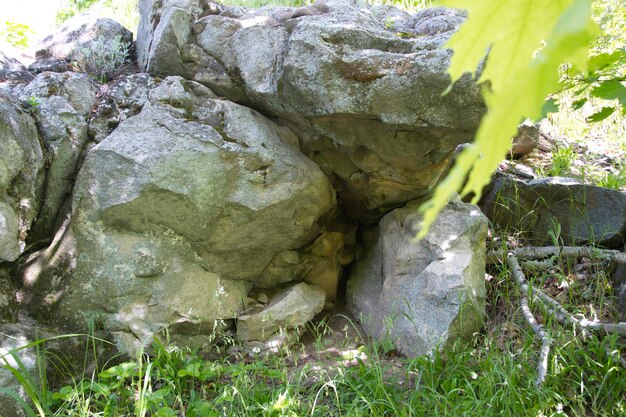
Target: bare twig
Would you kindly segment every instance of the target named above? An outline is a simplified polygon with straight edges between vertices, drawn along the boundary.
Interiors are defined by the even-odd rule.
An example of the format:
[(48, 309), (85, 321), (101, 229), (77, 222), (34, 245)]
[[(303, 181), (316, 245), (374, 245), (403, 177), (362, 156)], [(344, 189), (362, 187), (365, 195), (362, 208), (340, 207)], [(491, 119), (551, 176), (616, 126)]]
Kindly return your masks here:
[[(582, 319), (577, 322), (573, 316), (569, 315), (569, 317), (560, 313), (549, 307), (548, 308), (548, 312), (553, 315), (558, 322), (562, 324), (569, 323), (573, 323), (577, 326), (582, 329), (583, 333), (583, 337), (585, 337), (584, 333), (586, 329), (582, 324)], [(626, 370), (626, 361), (621, 356), (619, 352), (612, 351), (606, 346), (605, 350), (608, 356), (619, 362), (622, 367)], [(587, 322), (603, 326), (609, 325), (610, 326), (617, 326), (626, 325), (626, 323), (621, 323), (615, 324), (611, 323), (607, 323)], [(604, 327), (602, 328), (608, 333), (612, 333), (614, 332), (606, 331)], [(591, 327), (590, 326), (591, 330), (596, 330)]]
[[(598, 250), (593, 248), (583, 247), (531, 247), (511, 251), (507, 256), (507, 263), (511, 268), (514, 276), (520, 285), (523, 291), (527, 294), (532, 289), (525, 279), (525, 277), (517, 260), (517, 253), (521, 253), (526, 259), (541, 258), (557, 254), (562, 248), (564, 256), (588, 257), (597, 256), (599, 253), (611, 258), (617, 262), (621, 259), (626, 263), (626, 254), (618, 251), (610, 250)], [(588, 330), (601, 333), (612, 334), (617, 334), (621, 336), (626, 336), (626, 322), (610, 323), (604, 323), (579, 319), (575, 317), (571, 314), (558, 302), (539, 289), (534, 289), (533, 294), (540, 299), (552, 310), (556, 313), (555, 318), (562, 323), (565, 322), (571, 323), (577, 326), (582, 330)], [(488, 255), (488, 260), (501, 259), (501, 252), (493, 252)]]

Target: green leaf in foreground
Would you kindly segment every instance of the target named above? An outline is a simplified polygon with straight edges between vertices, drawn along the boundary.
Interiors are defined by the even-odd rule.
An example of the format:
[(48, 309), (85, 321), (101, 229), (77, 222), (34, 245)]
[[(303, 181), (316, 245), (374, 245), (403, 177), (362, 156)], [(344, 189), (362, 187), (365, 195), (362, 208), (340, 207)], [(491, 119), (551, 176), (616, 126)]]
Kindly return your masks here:
[(586, 118), (587, 123), (588, 122), (598, 122), (603, 120), (607, 118), (615, 112), (616, 108), (614, 107), (603, 107), (601, 110)]
[[(559, 66), (564, 62), (569, 62), (581, 70), (586, 67), (589, 43), (597, 29), (591, 18), (590, 0), (577, 0), (554, 2), (531, 0), (446, 0), (443, 4), (469, 9), (469, 19), (446, 45), (454, 49), (449, 72), (454, 83), (464, 72), (474, 72), (487, 49), (491, 47), (481, 80), (490, 80), (491, 88), (483, 90), (488, 112), (480, 124), (474, 143), (460, 153), (454, 166), (446, 178), (439, 184), (430, 200), (422, 206), (423, 222), (417, 238), (424, 237), (436, 216), (454, 194), (460, 190), (462, 196), (474, 193), (473, 203), (480, 199), (483, 187), (489, 183), (492, 173), (507, 153), (518, 126), (524, 119), (534, 120), (540, 117), (542, 107), (547, 96), (557, 90), (559, 85)], [(544, 48), (533, 58), (533, 54), (540, 48), (542, 39), (546, 39)]]
[(601, 82), (598, 86), (591, 91), (591, 93), (593, 96), (607, 100), (613, 100), (617, 99), (624, 106), (626, 106), (626, 88), (619, 80), (615, 79), (605, 81)]

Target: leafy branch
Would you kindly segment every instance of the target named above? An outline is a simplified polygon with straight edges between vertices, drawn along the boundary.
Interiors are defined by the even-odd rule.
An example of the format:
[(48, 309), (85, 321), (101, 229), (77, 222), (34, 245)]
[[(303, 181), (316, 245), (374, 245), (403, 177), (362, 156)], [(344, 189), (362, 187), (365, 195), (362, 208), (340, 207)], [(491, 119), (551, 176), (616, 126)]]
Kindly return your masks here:
[(455, 165), (443, 182), (439, 184), (430, 200), (422, 206), (423, 220), (417, 238), (423, 238), (437, 215), (453, 195), (458, 192), (463, 196), (473, 194), (473, 203), (481, 198), (483, 188), (490, 182), (491, 175), (508, 151), (519, 124), (526, 119), (539, 119), (546, 97), (560, 89), (560, 68), (566, 61), (584, 72), (587, 66), (590, 42), (599, 31), (591, 16), (591, 0), (570, 0), (555, 2), (532, 0), (443, 0), (443, 5), (468, 9), (468, 19), (446, 45), (455, 51), (448, 71), (454, 84), (466, 72), (474, 73), (484, 61), (484, 67), (477, 81), (485, 86), (483, 92), (488, 111), (480, 123), (473, 145), (465, 148), (458, 156)]

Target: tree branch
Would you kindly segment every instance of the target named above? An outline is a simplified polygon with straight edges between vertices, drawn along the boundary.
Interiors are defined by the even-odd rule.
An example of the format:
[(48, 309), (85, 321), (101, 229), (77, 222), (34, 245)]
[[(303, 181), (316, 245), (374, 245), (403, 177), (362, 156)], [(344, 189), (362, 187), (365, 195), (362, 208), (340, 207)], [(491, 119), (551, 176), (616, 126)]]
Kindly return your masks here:
[(507, 257), (507, 261), (512, 273), (522, 290), (521, 308), (525, 318), (534, 332), (542, 340), (542, 346), (540, 351), (539, 362), (537, 369), (537, 378), (535, 383), (537, 387), (542, 384), (547, 373), (548, 359), (550, 348), (550, 339), (549, 335), (544, 329), (542, 325), (537, 322), (530, 309), (528, 303), (528, 299), (526, 295), (531, 288), (527, 282), (516, 258), (511, 252)]
[(610, 260), (617, 263), (626, 265), (626, 254), (617, 250), (613, 250), (599, 249), (590, 247), (554, 246), (549, 246), (545, 247), (529, 247), (521, 248), (509, 251), (492, 251), (487, 256), (487, 264), (502, 263), (508, 253), (513, 253), (517, 258), (524, 259), (536, 259), (547, 258), (553, 256), (576, 257), (582, 257), (595, 258), (599, 257)]
[[(583, 319), (578, 319), (568, 312), (562, 305), (539, 289), (534, 289), (527, 281), (515, 253), (521, 253), (525, 258), (533, 259), (551, 256), (556, 254), (575, 257), (587, 257), (598, 256), (598, 253), (617, 262), (626, 262), (626, 255), (620, 252), (611, 250), (599, 250), (583, 247), (531, 247), (508, 252), (505, 258), (512, 274), (522, 291), (521, 308), (525, 318), (536, 335), (540, 337), (542, 342), (538, 367), (536, 385), (539, 386), (543, 381), (547, 372), (547, 364), (550, 346), (550, 337), (541, 324), (537, 322), (529, 307), (527, 294), (532, 294), (533, 299), (537, 299), (544, 303), (547, 309), (559, 323), (570, 323), (582, 330), (584, 334), (588, 330), (596, 332), (626, 336), (626, 322), (606, 323), (594, 322)], [(488, 254), (487, 263), (494, 263), (502, 260), (503, 252), (495, 251)], [(626, 361), (617, 353), (611, 351), (607, 348), (607, 354), (616, 360), (626, 369)]]

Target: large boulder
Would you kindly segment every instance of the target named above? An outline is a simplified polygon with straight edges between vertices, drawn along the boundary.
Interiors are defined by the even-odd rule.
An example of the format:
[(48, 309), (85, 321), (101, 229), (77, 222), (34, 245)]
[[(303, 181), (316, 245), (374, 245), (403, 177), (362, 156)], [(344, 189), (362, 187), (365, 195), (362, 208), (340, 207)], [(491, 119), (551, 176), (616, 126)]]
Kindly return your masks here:
[(0, 249), (0, 261), (15, 261), (24, 249), (26, 236), (41, 204), (41, 197), (44, 181), (44, 156), (39, 136), (33, 120), (21, 107), (19, 103), (11, 97), (0, 92)]
[(205, 86), (170, 76), (149, 92), (149, 100), (138, 115), (127, 119), (89, 153), (78, 176), (73, 194), (71, 219), (66, 222), (51, 246), (28, 261), (23, 273), (24, 282), (38, 282), (29, 304), (41, 309), (37, 313), (69, 327), (83, 327), (86, 319), (97, 318), (123, 342), (142, 341), (161, 328), (174, 324), (186, 332), (211, 332), (216, 321), (234, 319), (246, 304), (247, 294), (258, 282), (264, 282), (264, 272), (279, 255), (311, 245), (321, 233), (320, 221), (335, 206), (335, 194), (328, 179), (314, 163), (301, 154), (293, 142), (293, 135), (253, 110), (218, 98)]
[(487, 230), (487, 220), (476, 206), (455, 201), (445, 207), (423, 240), (416, 242), (415, 237), (420, 218), (417, 214), (418, 204), (409, 203), (406, 207), (392, 211), (384, 217), (370, 239), (373, 244), (364, 258), (353, 267), (347, 290), (347, 305), (369, 335), (381, 341), (391, 341), (400, 352), (412, 356), (428, 353), (435, 348), (448, 346), (459, 340), (467, 339), (482, 326), (485, 296), (485, 241)]
[(381, 21), (391, 16), (391, 12), (373, 14), (349, 1), (323, 1), (301, 8), (264, 8), (250, 12), (205, 6), (200, 0), (176, 0), (153, 2), (141, 1), (140, 41), (137, 46), (140, 64), (149, 72), (159, 74), (178, 74), (197, 81), (232, 100), (249, 103), (298, 130), (304, 151), (329, 174), (351, 217), (374, 223), (386, 212), (410, 200), (427, 195), (437, 183), (448, 167), (457, 145), (471, 140), (485, 109), (480, 90), (469, 76), (462, 78), (447, 95), (441, 95), (451, 82), (446, 72), (452, 52), (441, 47), (463, 20), (461, 12), (443, 9), (417, 14), (409, 20), (399, 14), (404, 30), (401, 34)]
[(132, 41), (132, 32), (125, 28), (120, 24), (112, 19), (99, 17), (92, 14), (87, 13), (74, 16), (61, 25), (56, 32), (44, 38), (37, 47), (36, 58), (42, 60), (53, 58), (64, 60), (71, 60), (75, 58), (77, 53), (81, 50), (98, 48), (97, 41), (102, 40), (109, 41), (118, 38), (129, 45)]
[(554, 177), (539, 179), (527, 182), (506, 176), (497, 179), (485, 199), (484, 208), (485, 213), (492, 222), (502, 228), (521, 233), (533, 244), (539, 245), (554, 244), (557, 238), (558, 244), (575, 245), (594, 244), (607, 247), (623, 247), (626, 236), (626, 194), (619, 191), (596, 186), (582, 184), (576, 180), (568, 178)]
[(34, 117), (39, 131), (44, 141), (47, 164), (46, 185), (42, 204), (28, 241), (50, 240), (63, 204), (70, 196), (80, 159), (88, 140), (88, 119), (96, 99), (97, 87), (87, 75), (70, 72), (60, 73), (45, 72), (36, 76), (34, 80), (22, 88), (14, 90), (24, 102), (32, 102), (31, 113)]

